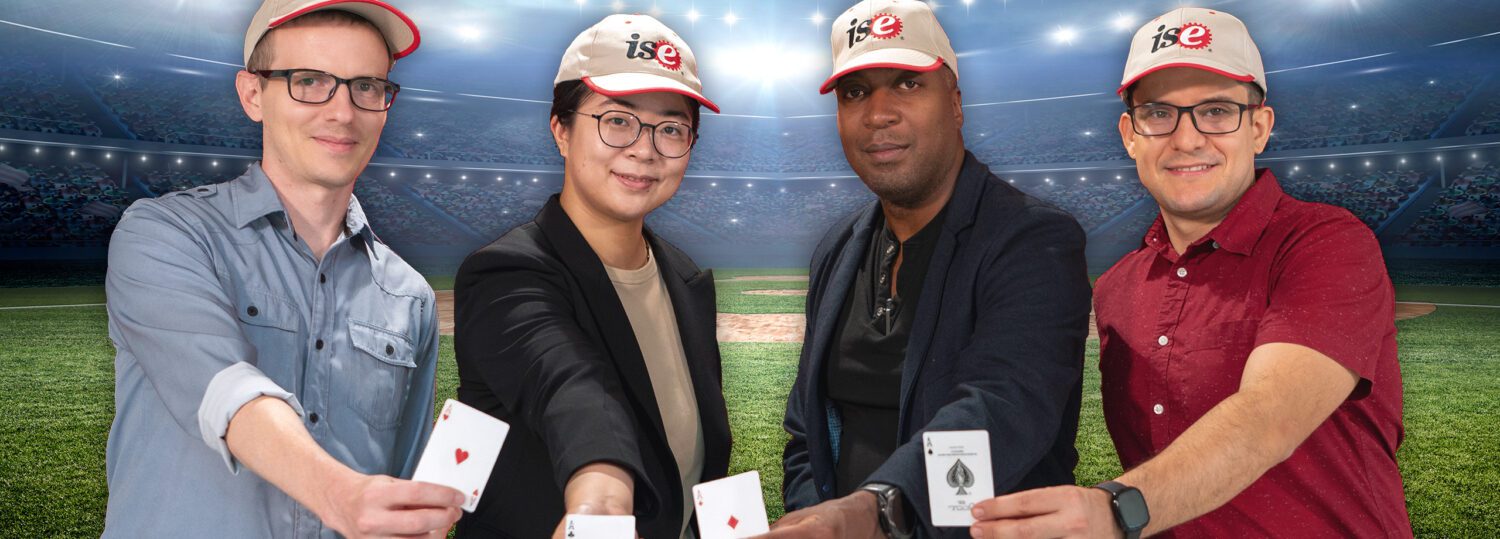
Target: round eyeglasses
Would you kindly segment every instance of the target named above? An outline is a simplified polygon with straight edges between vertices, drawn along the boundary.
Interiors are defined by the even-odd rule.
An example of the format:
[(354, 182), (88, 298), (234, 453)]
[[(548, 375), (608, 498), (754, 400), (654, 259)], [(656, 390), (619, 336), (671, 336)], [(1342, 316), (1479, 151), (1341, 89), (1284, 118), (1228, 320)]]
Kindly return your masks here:
[(311, 104), (321, 104), (330, 101), (341, 84), (348, 86), (351, 102), (359, 109), (375, 112), (388, 111), (400, 89), (399, 85), (390, 81), (374, 77), (360, 77), (345, 79), (324, 71), (309, 69), (283, 69), (281, 70), (258, 70), (253, 73), (268, 78), (283, 77), (287, 79), (287, 86), (290, 97), (299, 102)]
[(642, 122), (638, 116), (629, 112), (612, 110), (597, 114), (592, 114), (574, 110), (569, 112), (588, 116), (597, 120), (600, 139), (608, 146), (616, 148), (626, 148), (634, 144), (639, 138), (643, 128), (651, 128), (651, 142), (656, 151), (666, 158), (679, 158), (685, 156), (692, 148), (696, 140), (696, 135), (689, 125), (673, 121), (666, 121), (653, 124)]
[(1226, 101), (1209, 101), (1190, 106), (1178, 106), (1161, 103), (1147, 103), (1128, 108), (1128, 112), (1134, 131), (1142, 136), (1163, 136), (1173, 134), (1179, 126), (1181, 113), (1188, 113), (1195, 128), (1201, 133), (1207, 135), (1227, 134), (1237, 131), (1241, 126), (1245, 111), (1261, 107), (1263, 105), (1250, 105)]

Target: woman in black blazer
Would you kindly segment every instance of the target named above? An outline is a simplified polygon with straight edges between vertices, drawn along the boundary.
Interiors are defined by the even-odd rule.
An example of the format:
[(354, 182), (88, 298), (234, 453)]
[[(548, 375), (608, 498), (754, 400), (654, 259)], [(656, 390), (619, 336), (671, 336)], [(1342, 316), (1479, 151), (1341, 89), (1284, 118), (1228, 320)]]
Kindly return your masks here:
[(691, 485), (727, 474), (731, 436), (722, 391), (713, 278), (679, 250), (644, 228), (644, 217), (673, 196), (683, 178), (695, 138), (700, 105), (718, 111), (702, 94), (692, 53), (675, 33), (648, 15), (612, 15), (579, 36), (565, 53), (554, 91), (550, 130), (566, 163), (563, 190), (548, 201), (535, 218), (467, 257), (456, 279), (456, 352), (460, 379), (458, 399), (512, 425), (478, 509), (458, 522), (460, 537), (561, 537), (564, 514), (633, 514), (642, 538), (673, 538), (691, 534)]

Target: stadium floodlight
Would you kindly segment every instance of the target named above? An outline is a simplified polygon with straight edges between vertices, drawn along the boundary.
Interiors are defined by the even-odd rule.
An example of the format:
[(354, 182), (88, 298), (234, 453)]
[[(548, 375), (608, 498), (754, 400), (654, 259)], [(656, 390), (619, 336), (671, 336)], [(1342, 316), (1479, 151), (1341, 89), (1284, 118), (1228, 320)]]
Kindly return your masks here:
[(1093, 131), (1089, 130), (1086, 130), (1083, 134), (1086, 136), (1091, 136), (1093, 135)]
[(394, 171), (390, 171), (389, 174), (390, 177), (394, 177), (396, 176), (396, 172)]
[(1300, 166), (1293, 165), (1293, 171), (1297, 171), (1300, 170)]
[(467, 175), (461, 175), (461, 180), (467, 180)]
[(1436, 156), (1435, 160), (1438, 162), (1442, 162), (1442, 156)]
[(726, 25), (730, 26), (734, 26), (738, 22), (739, 18), (736, 14), (731, 11), (726, 13), (723, 18)]
[(122, 76), (119, 74), (113, 74), (113, 79), (118, 81), (122, 79)]
[(694, 8), (688, 11), (685, 16), (690, 23), (695, 23), (702, 15)]
[(816, 26), (820, 26), (827, 20), (825, 16), (819, 11), (815, 11), (808, 19)]
[(732, 223), (738, 223), (740, 219), (736, 218), (731, 218), (730, 221)]
[(1115, 178), (1117, 180), (1122, 180), (1122, 175), (1116, 175)]
[[(829, 186), (830, 188), (834, 188), (836, 187), (836, 183), (830, 183)], [(2, 148), (0, 148), (0, 149), (4, 149)]]
[(711, 182), (710, 185), (712, 187), (717, 187), (717, 182)]
[(76, 157), (76, 151), (74, 150), (70, 150), (69, 152), (69, 156), (72, 157)]
[[(41, 152), (41, 148), (39, 147), (35, 147), (33, 153), (36, 154), (40, 154)], [(144, 161), (144, 156), (143, 159)]]
[(974, 0), (962, 0), (963, 3), (966, 7), (971, 6), (974, 2)]
[(1050, 34), (1054, 43), (1059, 44), (1071, 45), (1073, 41), (1077, 36), (1077, 32), (1075, 28), (1060, 26)]
[(1364, 162), (1364, 166), (1368, 168), (1369, 167), (1371, 166), (1371, 162), (1367, 160), (1367, 161)]
[(215, 160), (211, 162), (211, 166), (216, 167), (217, 167), (219, 163), (217, 162), (219, 161)]
[(5, 145), (1, 144), (0, 145), (0, 151), (5, 151), (6, 147)]
[(433, 176), (429, 173), (428, 173), (426, 174), (425, 175), (425, 179), (431, 179), (432, 177)]
[(1080, 181), (1082, 182), (1086, 182), (1087, 180), (1086, 176), (1080, 176)]
[(183, 162), (181, 158), (180, 157), (175, 160), (175, 163), (180, 165)]
[(418, 132), (414, 135), (419, 138), (425, 137), (424, 136), (424, 134), (422, 132)]
[(1336, 164), (1334, 163), (1330, 163), (1329, 165), (1329, 169), (1331, 170), (1336, 169)]
[(780, 188), (779, 191), (781, 193), (787, 193), (786, 188), (782, 187), (784, 188)]
[(480, 41), (484, 34), (483, 29), (475, 25), (463, 25), (455, 28), (455, 33), (461, 41), (468, 43), (472, 43)]
[(1406, 164), (1407, 162), (1408, 161), (1404, 158), (1401, 158), (1399, 161), (1400, 164)]
[(146, 162), (148, 161), (148, 157), (146, 155), (142, 155), (140, 158), (141, 163), (142, 162)]
[(1052, 183), (1052, 182), (1051, 178), (1044, 178), (1044, 181), (1047, 183)]
[(1135, 18), (1132, 14), (1119, 13), (1113, 20), (1111, 24), (1114, 29), (1120, 31), (1126, 31), (1135, 27)]
[(540, 180), (538, 178), (534, 177), (530, 180), (534, 183), (536, 183)]
[(753, 182), (747, 182), (746, 185), (747, 188), (753, 188), (754, 186)]
[(1477, 152), (1473, 153), (1471, 153), (1471, 159), (1477, 159)]
[(1349, 107), (1351, 109), (1357, 109), (1359, 105), (1351, 103)]

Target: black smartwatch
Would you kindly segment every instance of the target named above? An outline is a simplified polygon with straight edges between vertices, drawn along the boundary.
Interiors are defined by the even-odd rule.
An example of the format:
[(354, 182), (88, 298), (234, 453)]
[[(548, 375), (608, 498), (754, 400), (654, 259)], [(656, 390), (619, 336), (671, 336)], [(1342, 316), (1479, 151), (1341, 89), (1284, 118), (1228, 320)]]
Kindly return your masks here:
[(1109, 493), (1111, 497), (1111, 503), (1116, 522), (1119, 527), (1124, 533), (1125, 539), (1139, 539), (1142, 530), (1148, 525), (1150, 519), (1149, 512), (1144, 498), (1138, 489), (1112, 481), (1106, 481), (1093, 486)]
[(860, 487), (859, 490), (868, 491), (874, 494), (877, 502), (880, 527), (885, 536), (892, 539), (908, 539), (912, 537), (912, 531), (905, 516), (903, 497), (900, 490), (896, 486), (880, 483), (870, 483)]

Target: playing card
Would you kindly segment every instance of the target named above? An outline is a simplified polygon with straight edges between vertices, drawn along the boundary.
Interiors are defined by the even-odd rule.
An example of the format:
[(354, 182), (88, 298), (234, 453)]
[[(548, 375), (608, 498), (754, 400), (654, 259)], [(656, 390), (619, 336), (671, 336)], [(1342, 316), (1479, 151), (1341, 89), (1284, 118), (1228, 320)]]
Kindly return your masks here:
[(476, 409), (449, 398), (445, 403), (411, 479), (452, 487), (464, 493), (467, 499), (462, 507), (467, 513), (474, 510), (481, 496), (509, 429), (509, 425)]
[(565, 517), (565, 539), (636, 539), (635, 517), (630, 515), (596, 515), (570, 514)]
[(974, 523), (970, 510), (974, 504), (994, 496), (994, 491), (988, 433), (982, 430), (924, 432), (923, 439), (929, 497), (933, 526), (968, 526)]
[(741, 474), (696, 485), (693, 489), (695, 511), (698, 519), (699, 539), (729, 539), (747, 537), (768, 532), (769, 526), (758, 472), (753, 470)]

